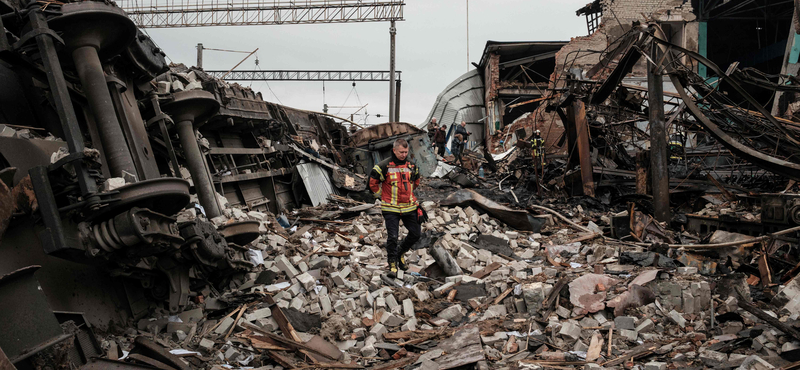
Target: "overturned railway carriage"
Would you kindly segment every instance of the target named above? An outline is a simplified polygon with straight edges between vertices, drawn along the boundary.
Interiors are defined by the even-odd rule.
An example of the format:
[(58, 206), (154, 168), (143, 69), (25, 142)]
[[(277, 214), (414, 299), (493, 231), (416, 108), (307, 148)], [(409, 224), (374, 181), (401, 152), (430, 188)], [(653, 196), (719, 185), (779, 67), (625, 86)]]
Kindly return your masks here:
[[(176, 314), (190, 301), (228, 283), (231, 276), (253, 268), (245, 246), (259, 236), (259, 222), (214, 225), (210, 220), (224, 213), (226, 202), (244, 209), (278, 212), (300, 206), (309, 195), (297, 185), (296, 165), (305, 157), (345, 166), (347, 159), (339, 149), (349, 141), (346, 128), (325, 116), (268, 103), (249, 89), (210, 78), (201, 71), (166, 64), (164, 53), (115, 5), (103, 2), (23, 3), (0, 1), (0, 59), (0, 277), (31, 265), (42, 267), (35, 273), (52, 311), (82, 312), (93, 328), (104, 331), (139, 318), (157, 306)], [(31, 336), (18, 353), (6, 353), (14, 362), (42, 343)], [(177, 214), (186, 208), (208, 217), (179, 222)], [(0, 278), (0, 286), (12, 279), (17, 273)], [(4, 325), (17, 325), (9, 319)]]

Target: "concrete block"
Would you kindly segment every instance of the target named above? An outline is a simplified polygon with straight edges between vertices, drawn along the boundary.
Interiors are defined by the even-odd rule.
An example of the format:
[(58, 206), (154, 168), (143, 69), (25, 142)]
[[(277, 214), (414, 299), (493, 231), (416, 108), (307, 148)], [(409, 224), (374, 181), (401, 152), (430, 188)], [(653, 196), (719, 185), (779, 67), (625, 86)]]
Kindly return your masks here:
[(497, 332), (490, 336), (481, 336), (481, 339), (484, 344), (490, 346), (496, 343), (500, 342), (504, 342), (508, 339), (508, 335), (506, 333), (502, 332)]
[(321, 309), (323, 314), (329, 314), (332, 310), (332, 304), (330, 298), (327, 294), (323, 295), (319, 295), (319, 302), (321, 306)]
[(382, 324), (388, 327), (396, 327), (402, 325), (405, 321), (404, 319), (391, 313), (387, 312), (382, 315), (380, 320)]
[(272, 313), (271, 314), (271, 309), (267, 307), (268, 308), (264, 308), (258, 309), (248, 314), (245, 314), (245, 320), (249, 322), (253, 322), (259, 319), (270, 317)]
[(341, 276), (339, 272), (334, 272), (330, 274), (330, 277), (333, 281), (338, 287), (345, 287), (345, 279)]
[(656, 362), (652, 361), (654, 362), (649, 362), (645, 364), (644, 369), (645, 370), (667, 370), (667, 363), (661, 362)]
[(650, 319), (646, 319), (640, 323), (636, 328), (635, 330), (640, 333), (645, 333), (649, 332), (653, 330), (655, 326), (654, 322)]
[(423, 288), (425, 286), (420, 284), (415, 284), (417, 285), (414, 285), (413, 289), (419, 301), (423, 302), (431, 298), (430, 292)]
[(299, 274), (298, 270), (294, 266), (284, 255), (280, 255), (275, 258), (275, 262), (279, 269), (286, 274), (289, 278), (293, 278)]
[(302, 287), (307, 291), (313, 291), (316, 284), (316, 279), (309, 274), (308, 272), (304, 272), (304, 273), (298, 275), (297, 278)]
[(457, 321), (464, 317), (465, 312), (461, 305), (455, 304), (441, 311), (437, 316), (443, 319), (450, 321)]
[(575, 323), (571, 320), (563, 323), (560, 332), (559, 330), (559, 335), (570, 338), (570, 339), (575, 340), (579, 339), (582, 330), (580, 326)]
[(370, 345), (369, 346), (365, 346), (360, 349), (360, 352), (363, 357), (376, 357), (378, 353), (378, 351), (374, 346)]
[(383, 338), (383, 334), (387, 333), (388, 331), (384, 325), (379, 323), (376, 323), (370, 330), (370, 334), (374, 335), (376, 338), (381, 339)]
[(674, 310), (673, 310), (669, 312), (669, 317), (675, 322), (682, 328), (685, 328), (686, 324), (686, 321), (682, 314)]
[(638, 333), (634, 330), (628, 330), (624, 329), (619, 331), (620, 335), (624, 338), (629, 341), (634, 342), (638, 339)]
[(527, 307), (528, 313), (533, 314), (538, 313), (541, 308), (541, 306), (552, 290), (552, 285), (541, 283), (543, 282), (537, 282), (533, 283), (522, 285), (523, 297)]
[(234, 319), (230, 317), (226, 317), (217, 327), (214, 331), (215, 334), (222, 334), (227, 333), (227, 332), (234, 323)]
[(213, 349), (215, 342), (209, 339), (205, 338), (202, 338), (198, 346), (202, 348), (207, 352)]
[(752, 355), (746, 358), (743, 363), (736, 370), (757, 370), (772, 369), (776, 368), (768, 362), (756, 355)]
[(415, 316), (415, 309), (414, 311), (413, 303), (411, 299), (404, 299), (402, 305), (403, 303), (403, 310), (404, 316), (405, 316), (409, 318), (414, 318)]
[(406, 323), (402, 325), (401, 330), (404, 331), (415, 331), (417, 327), (418, 322), (416, 318), (412, 318), (404, 322)]
[(334, 303), (333, 308), (333, 310), (337, 313), (341, 315), (345, 315), (347, 313), (347, 309), (345, 307), (344, 301), (342, 300), (338, 300)]
[(399, 306), (399, 305), (394, 296), (390, 294), (385, 297), (387, 307), (391, 310), (392, 310)]
[(298, 310), (302, 310), (306, 303), (301, 294), (291, 300), (289, 307)]
[(727, 354), (715, 351), (709, 350), (699, 351), (699, 359), (707, 366), (713, 368), (718, 368), (728, 360)]
[(615, 327), (616, 329), (621, 330), (634, 330), (636, 326), (635, 325), (635, 320), (633, 317), (625, 316), (619, 316), (614, 319)]

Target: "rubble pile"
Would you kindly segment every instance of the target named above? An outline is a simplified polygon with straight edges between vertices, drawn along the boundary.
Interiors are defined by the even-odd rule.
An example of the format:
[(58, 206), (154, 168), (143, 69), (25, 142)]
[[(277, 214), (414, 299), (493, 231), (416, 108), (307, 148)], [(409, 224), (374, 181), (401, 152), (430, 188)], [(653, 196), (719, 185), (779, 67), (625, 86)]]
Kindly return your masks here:
[[(606, 237), (612, 228), (613, 212), (603, 213), (561, 204), (561, 209), (569, 218), (540, 215), (545, 222), (539, 232), (519, 231), (473, 207), (446, 207), (431, 201), (421, 203), (429, 218), (423, 226), (424, 236), (406, 256), (409, 269), (390, 276), (386, 267), (386, 255), (381, 246), (387, 236), (381, 216), (366, 210), (348, 220), (318, 220), (282, 226), (271, 214), (229, 208), (213, 222), (219, 226), (242, 220), (260, 221), (262, 235), (248, 245), (255, 268), (232, 279), (228, 286), (207, 289), (177, 316), (157, 309), (120, 335), (106, 335), (102, 342), (107, 353), (135, 362), (145, 340), (169, 349), (177, 368), (404, 368), (437, 369), (462, 368), (620, 368), (635, 365), (642, 369), (693, 368), (767, 369), (790, 363), (800, 343), (792, 324), (797, 319), (800, 284), (791, 279), (768, 303), (753, 301), (767, 293), (744, 274), (719, 275), (701, 274), (697, 267), (684, 267), (676, 253)], [(298, 210), (286, 219), (330, 212), (330, 205)], [(200, 217), (192, 210), (181, 213), (182, 220)], [(351, 200), (339, 205), (343, 210), (356, 202)]]

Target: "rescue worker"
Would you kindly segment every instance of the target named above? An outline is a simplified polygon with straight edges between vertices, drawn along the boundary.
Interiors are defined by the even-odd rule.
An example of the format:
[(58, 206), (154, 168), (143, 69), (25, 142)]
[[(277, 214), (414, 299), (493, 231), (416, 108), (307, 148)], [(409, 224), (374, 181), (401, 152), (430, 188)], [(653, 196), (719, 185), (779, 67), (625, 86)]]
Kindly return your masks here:
[(535, 130), (534, 134), (530, 141), (531, 142), (532, 154), (535, 164), (544, 166), (545, 162), (544, 161), (544, 141), (541, 135), (540, 130)]
[(433, 137), (433, 144), (436, 148), (437, 154), (443, 157), (445, 156), (446, 134), (446, 130), (443, 124), (436, 132)]
[(670, 160), (673, 162), (678, 162), (683, 159), (684, 151), (684, 139), (682, 135), (678, 134), (672, 134), (668, 143), (668, 149), (670, 156)]
[[(381, 200), (381, 210), (384, 218), (388, 236), (385, 246), (387, 252), (390, 274), (396, 274), (398, 269), (407, 270), (404, 255), (421, 236), (418, 203), (413, 191), (420, 183), (419, 170), (415, 163), (408, 160), (409, 144), (405, 139), (397, 139), (394, 143), (391, 157), (384, 160), (374, 166), (370, 174), (369, 186), (374, 195)], [(408, 231), (408, 234), (398, 248), (399, 224), (401, 220)]]

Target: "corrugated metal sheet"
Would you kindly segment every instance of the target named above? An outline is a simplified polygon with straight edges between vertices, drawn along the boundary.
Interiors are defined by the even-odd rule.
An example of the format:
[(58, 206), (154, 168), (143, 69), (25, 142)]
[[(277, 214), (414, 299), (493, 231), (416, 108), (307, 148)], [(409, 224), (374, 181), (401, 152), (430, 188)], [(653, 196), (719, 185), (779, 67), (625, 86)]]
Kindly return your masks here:
[(483, 81), (477, 70), (473, 70), (462, 75), (445, 88), (439, 95), (425, 122), (417, 126), (424, 129), (431, 118), (436, 117), (440, 124), (445, 124), (449, 130), (452, 125), (465, 121), (471, 123), (476, 123), (485, 117), (484, 92), (484, 86)]
[(295, 167), (301, 177), (312, 202), (312, 206), (316, 206), (328, 203), (328, 196), (331, 194), (336, 194), (336, 191), (332, 184), (330, 177), (326, 169), (315, 163), (305, 163), (296, 165)]

